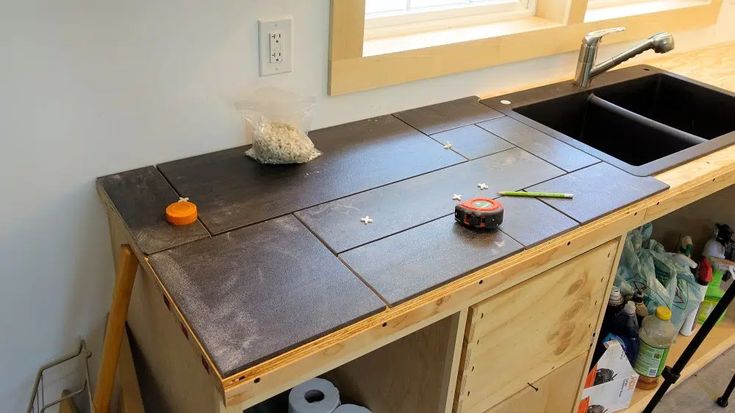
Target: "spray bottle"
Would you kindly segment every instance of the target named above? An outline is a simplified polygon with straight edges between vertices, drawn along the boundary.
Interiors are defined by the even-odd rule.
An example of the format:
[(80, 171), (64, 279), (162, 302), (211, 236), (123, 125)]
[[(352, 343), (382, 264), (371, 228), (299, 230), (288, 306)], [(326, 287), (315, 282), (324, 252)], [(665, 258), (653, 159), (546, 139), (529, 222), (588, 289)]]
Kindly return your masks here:
[(680, 330), (680, 334), (686, 336), (691, 336), (696, 329), (695, 327), (698, 313), (700, 306), (705, 297), (708, 290), (708, 287), (713, 278), (713, 271), (709, 260), (704, 256), (698, 265), (697, 276), (696, 280), (700, 287), (697, 291), (697, 299), (699, 303), (687, 314), (684, 322)]

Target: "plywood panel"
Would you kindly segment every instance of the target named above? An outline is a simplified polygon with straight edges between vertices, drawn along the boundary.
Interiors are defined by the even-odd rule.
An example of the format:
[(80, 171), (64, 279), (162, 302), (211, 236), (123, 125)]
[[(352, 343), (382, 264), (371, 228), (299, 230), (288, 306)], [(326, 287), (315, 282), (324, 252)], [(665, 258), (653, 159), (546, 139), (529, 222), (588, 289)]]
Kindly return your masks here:
[[(471, 322), (466, 336), (465, 359), (458, 399), (458, 410), (462, 412), (481, 412), (503, 400), (580, 355), (586, 355), (592, 343), (598, 315), (613, 267), (618, 241), (614, 240), (548, 271), (528, 281), (487, 300), (471, 308)], [(579, 381), (573, 384), (578, 387)]]
[(712, 237), (715, 223), (726, 223), (735, 228), (735, 186), (731, 186), (704, 198), (679, 210), (675, 213), (664, 216), (653, 222), (653, 238), (663, 243), (669, 251), (675, 251), (682, 236), (687, 235), (691, 236), (694, 242), (694, 256), (699, 256), (707, 240)]
[(576, 403), (576, 398), (578, 387), (586, 371), (586, 355), (580, 355), (541, 379), (527, 386), (522, 390), (486, 411), (485, 413), (571, 413)]
[(457, 333), (463, 331), (465, 319), (461, 312), (437, 322), (427, 327), (344, 365), (325, 375), (339, 387), (343, 402), (354, 402), (365, 406), (374, 412), (389, 413), (416, 412), (432, 413), (445, 412), (448, 386), (451, 381), (452, 363), (455, 359), (455, 349)]

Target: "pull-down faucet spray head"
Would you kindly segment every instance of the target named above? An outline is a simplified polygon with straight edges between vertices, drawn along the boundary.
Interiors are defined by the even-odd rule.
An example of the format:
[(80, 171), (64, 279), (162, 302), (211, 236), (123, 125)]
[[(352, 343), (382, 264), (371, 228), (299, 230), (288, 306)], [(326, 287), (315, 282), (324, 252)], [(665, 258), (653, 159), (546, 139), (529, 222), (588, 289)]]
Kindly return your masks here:
[(675, 44), (673, 36), (669, 33), (665, 32), (661, 32), (653, 35), (648, 39), (652, 45), (652, 49), (657, 53), (666, 53), (674, 49)]

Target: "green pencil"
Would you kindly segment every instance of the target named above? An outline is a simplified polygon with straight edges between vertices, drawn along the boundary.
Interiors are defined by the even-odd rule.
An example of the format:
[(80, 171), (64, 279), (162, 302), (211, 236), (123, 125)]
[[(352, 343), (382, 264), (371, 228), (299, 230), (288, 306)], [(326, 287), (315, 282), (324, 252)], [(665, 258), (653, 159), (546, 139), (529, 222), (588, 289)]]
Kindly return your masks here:
[(534, 197), (551, 198), (555, 198), (572, 199), (574, 195), (570, 193), (539, 192), (510, 191), (500, 191), (499, 194), (503, 196), (520, 197)]

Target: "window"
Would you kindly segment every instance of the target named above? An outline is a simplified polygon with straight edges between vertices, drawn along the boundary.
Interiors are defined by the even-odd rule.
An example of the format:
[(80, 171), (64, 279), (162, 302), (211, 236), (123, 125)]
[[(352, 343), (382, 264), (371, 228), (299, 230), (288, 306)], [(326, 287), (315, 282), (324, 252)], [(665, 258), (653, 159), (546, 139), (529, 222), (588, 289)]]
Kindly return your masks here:
[(365, 36), (367, 40), (394, 35), (397, 26), (402, 34), (446, 29), (460, 25), (464, 26), (473, 25), (532, 16), (535, 12), (536, 0), (365, 0)]
[(612, 18), (654, 13), (669, 10), (707, 4), (707, 0), (588, 0), (587, 11), (585, 17), (585, 21), (599, 21)]
[(709, 26), (717, 21), (723, 0), (332, 0), (328, 94), (336, 95), (484, 68), (496, 65), (577, 50), (584, 33), (610, 27), (625, 26), (629, 30), (607, 37), (606, 42), (638, 40), (657, 31), (683, 31)]

